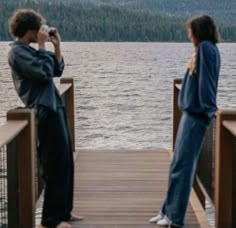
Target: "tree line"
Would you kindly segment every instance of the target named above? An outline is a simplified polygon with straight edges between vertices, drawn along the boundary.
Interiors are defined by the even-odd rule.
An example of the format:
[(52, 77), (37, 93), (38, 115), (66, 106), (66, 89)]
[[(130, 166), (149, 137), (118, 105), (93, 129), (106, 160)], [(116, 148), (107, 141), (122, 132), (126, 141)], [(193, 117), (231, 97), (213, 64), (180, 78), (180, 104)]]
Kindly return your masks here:
[[(96, 6), (87, 6), (77, 2), (72, 3), (54, 2), (54, 3), (45, 1), (39, 2), (27, 2), (3, 1), (0, 2), (0, 40), (4, 41), (12, 39), (8, 31), (8, 19), (15, 9), (20, 8), (32, 8), (40, 12), (47, 20), (49, 25), (57, 27), (60, 32), (63, 41), (148, 41), (171, 41), (182, 42), (187, 41), (187, 38), (185, 28), (185, 18), (176, 16), (170, 16), (159, 13), (155, 13), (136, 11), (132, 11), (127, 9), (104, 5)], [(221, 22), (219, 25), (221, 36), (223, 41), (236, 41), (236, 24), (232, 22)]]

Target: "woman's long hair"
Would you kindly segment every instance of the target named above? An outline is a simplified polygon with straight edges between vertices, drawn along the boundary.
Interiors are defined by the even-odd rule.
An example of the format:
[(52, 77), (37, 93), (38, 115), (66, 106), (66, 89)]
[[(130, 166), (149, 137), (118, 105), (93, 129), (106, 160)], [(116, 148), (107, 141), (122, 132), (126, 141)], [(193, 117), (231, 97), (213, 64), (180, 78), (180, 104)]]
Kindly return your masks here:
[(196, 16), (187, 21), (186, 26), (186, 28), (190, 28), (192, 32), (192, 34), (196, 40), (198, 45), (201, 41), (207, 40), (210, 41), (215, 44), (219, 42), (220, 41), (220, 37), (215, 23), (213, 19), (210, 16), (206, 15), (198, 15), (200, 16)]

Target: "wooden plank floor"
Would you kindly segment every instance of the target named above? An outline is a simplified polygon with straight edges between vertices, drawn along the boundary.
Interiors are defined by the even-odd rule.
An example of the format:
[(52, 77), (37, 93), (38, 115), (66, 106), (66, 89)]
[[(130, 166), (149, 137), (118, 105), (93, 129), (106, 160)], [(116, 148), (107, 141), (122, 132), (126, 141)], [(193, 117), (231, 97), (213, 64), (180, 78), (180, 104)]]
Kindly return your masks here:
[[(157, 225), (148, 223), (149, 218), (156, 215), (161, 206), (162, 200), (166, 191), (167, 179), (170, 158), (167, 151), (138, 151), (124, 150), (120, 151), (88, 150), (80, 150), (77, 155), (75, 166), (75, 188), (74, 213), (79, 215), (84, 216), (84, 220), (78, 223), (74, 223), (72, 227), (85, 228), (148, 228), (157, 227)], [(189, 206), (186, 218), (186, 228), (195, 228), (200, 227), (198, 223), (195, 215), (191, 206)]]

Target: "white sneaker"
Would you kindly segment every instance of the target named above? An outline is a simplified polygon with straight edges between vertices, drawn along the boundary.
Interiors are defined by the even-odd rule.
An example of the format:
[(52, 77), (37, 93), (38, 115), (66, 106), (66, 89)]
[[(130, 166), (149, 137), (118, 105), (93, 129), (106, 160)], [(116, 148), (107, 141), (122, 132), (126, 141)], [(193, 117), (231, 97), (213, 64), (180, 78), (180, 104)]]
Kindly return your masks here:
[(158, 220), (156, 224), (162, 226), (167, 227), (171, 226), (171, 221), (165, 216), (160, 220)]
[(149, 220), (150, 223), (156, 223), (160, 220), (164, 218), (165, 217), (161, 214), (158, 214), (158, 215), (154, 217)]

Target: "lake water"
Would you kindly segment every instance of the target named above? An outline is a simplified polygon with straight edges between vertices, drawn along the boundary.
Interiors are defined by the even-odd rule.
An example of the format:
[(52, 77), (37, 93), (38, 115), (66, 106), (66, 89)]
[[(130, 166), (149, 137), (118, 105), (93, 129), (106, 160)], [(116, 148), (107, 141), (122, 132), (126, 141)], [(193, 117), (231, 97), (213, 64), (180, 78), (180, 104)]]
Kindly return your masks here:
[[(77, 147), (86, 148), (104, 148), (109, 149), (134, 148), (170, 148), (172, 139), (172, 82), (174, 78), (183, 77), (185, 72), (189, 57), (192, 52), (192, 45), (189, 43), (86, 43), (77, 42), (73, 43), (63, 43), (62, 47), (66, 65), (64, 76), (74, 77), (75, 83), (75, 110)], [(222, 60), (221, 76), (219, 84), (218, 105), (221, 108), (236, 108), (236, 44), (223, 44), (219, 44)], [(6, 41), (0, 44), (1, 53), (0, 58), (0, 100), (1, 104), (0, 115), (0, 125), (4, 124), (6, 113), (8, 110), (17, 106), (22, 106), (14, 91), (9, 68), (7, 62), (7, 53), (10, 47)]]

